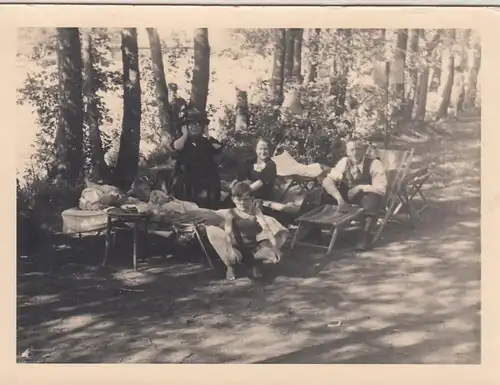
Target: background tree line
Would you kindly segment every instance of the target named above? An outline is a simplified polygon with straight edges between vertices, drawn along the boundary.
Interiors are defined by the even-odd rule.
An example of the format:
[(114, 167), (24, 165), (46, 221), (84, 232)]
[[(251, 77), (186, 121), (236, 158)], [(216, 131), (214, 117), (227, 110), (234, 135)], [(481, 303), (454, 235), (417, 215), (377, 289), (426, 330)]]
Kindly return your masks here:
[[(409, 129), (415, 133), (426, 130), (425, 122), (442, 119), (475, 108), (481, 59), (480, 35), (472, 30), (369, 29), (234, 29), (226, 32), (235, 43), (215, 55), (233, 59), (235, 67), (259, 58), (270, 65), (266, 77), (257, 77), (249, 70), (250, 85), (245, 89), (236, 89), (231, 98), (215, 103), (208, 103), (217, 77), (213, 64), (215, 53), (211, 50), (209, 30), (201, 28), (194, 31), (191, 39), (174, 34), (173, 43), (167, 46), (156, 29), (61, 28), (53, 29), (33, 28), (20, 31), (20, 39), (27, 48), (18, 54), (35, 65), (18, 91), (18, 103), (32, 105), (38, 128), (32, 161), (18, 194), (30, 213), (36, 211), (33, 205), (48, 206), (50, 202), (70, 205), (76, 194), (69, 193), (81, 184), (84, 176), (127, 189), (143, 165), (162, 162), (169, 158), (171, 137), (178, 133), (172, 114), (172, 98), (167, 87), (170, 72), (182, 70), (190, 83), (188, 99), (211, 117), (216, 133), (230, 150), (235, 150), (257, 135), (269, 137), (274, 144), (286, 149), (300, 161), (333, 162), (343, 137), (353, 132), (374, 140), (380, 140), (387, 118), (392, 136)], [(121, 123), (116, 124), (105, 98), (109, 94), (119, 94), (122, 105)], [(145, 32), (149, 46), (147, 55), (141, 54), (137, 36)], [(140, 146), (146, 142), (153, 143), (154, 150), (145, 158)], [(122, 60), (115, 56), (118, 46)]]

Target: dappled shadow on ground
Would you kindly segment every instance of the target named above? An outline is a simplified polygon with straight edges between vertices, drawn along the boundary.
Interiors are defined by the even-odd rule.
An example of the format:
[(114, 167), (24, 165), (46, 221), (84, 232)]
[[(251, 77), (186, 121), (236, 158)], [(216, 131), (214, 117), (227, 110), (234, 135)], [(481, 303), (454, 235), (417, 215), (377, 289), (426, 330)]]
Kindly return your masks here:
[(271, 363), (441, 363), (480, 363), (480, 169), (469, 165), (479, 161), (478, 123), (474, 121), (456, 123), (454, 140), (426, 145), (426, 150), (436, 163), (432, 184), (426, 191), (432, 205), (415, 229), (391, 223), (377, 249), (359, 255), (350, 250), (338, 250), (328, 258), (320, 251), (301, 248), (286, 256), (282, 264), (272, 268), (276, 277), (268, 282), (253, 282), (245, 278), (232, 282), (222, 281), (222, 270), (208, 271), (202, 259), (186, 261), (188, 253), (169, 258), (151, 258), (141, 264), (138, 272), (130, 271), (130, 259), (114, 259), (108, 269), (96, 268), (102, 253), (101, 243), (68, 261), (63, 256), (30, 264), (33, 257), (23, 261), (18, 270), (18, 354), (31, 345), (39, 362), (182, 362), (201, 363), (248, 362)]

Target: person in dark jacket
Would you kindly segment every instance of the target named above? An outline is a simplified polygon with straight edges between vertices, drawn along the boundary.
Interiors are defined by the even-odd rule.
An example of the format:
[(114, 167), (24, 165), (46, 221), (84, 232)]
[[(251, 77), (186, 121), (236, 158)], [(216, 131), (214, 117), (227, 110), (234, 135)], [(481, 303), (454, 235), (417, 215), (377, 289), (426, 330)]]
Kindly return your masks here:
[(269, 142), (267, 140), (260, 138), (257, 142), (255, 148), (256, 157), (253, 162), (247, 162), (240, 172), (238, 179), (240, 181), (249, 181), (252, 192), (252, 196), (257, 199), (273, 201), (275, 197), (274, 195), (277, 176), (277, 167), (275, 163), (271, 158), (271, 154)]
[(222, 151), (222, 144), (208, 134), (208, 125), (209, 121), (204, 114), (194, 107), (188, 106), (182, 120), (182, 135), (174, 141), (172, 146), (177, 153), (177, 158), (171, 188), (172, 193), (176, 198), (193, 202), (204, 208), (217, 209), (220, 203), (221, 195), (221, 182), (218, 167), (214, 156)]
[(168, 85), (170, 105), (171, 111), (171, 123), (175, 129), (173, 131), (180, 134), (182, 126), (181, 116), (182, 112), (188, 104), (186, 100), (178, 95), (178, 87), (176, 83), (169, 83)]

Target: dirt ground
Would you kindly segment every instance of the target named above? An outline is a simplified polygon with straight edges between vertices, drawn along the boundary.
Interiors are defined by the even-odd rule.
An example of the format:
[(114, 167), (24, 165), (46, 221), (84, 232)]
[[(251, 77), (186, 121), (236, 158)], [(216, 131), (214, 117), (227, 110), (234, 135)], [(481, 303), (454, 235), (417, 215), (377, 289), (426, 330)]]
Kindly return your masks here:
[[(17, 326), (17, 353), (19, 362), (154, 363), (253, 363), (480, 364), (480, 121), (476, 118), (463, 118), (442, 124), (431, 138), (415, 144), (417, 154), (424, 156), (434, 164), (433, 178), (425, 191), (432, 205), (416, 228), (392, 224), (387, 227), (383, 239), (375, 250), (359, 255), (345, 247), (326, 258), (321, 251), (302, 248), (287, 253), (282, 263), (273, 268), (273, 278), (263, 282), (253, 282), (246, 278), (232, 282), (224, 282), (222, 269), (209, 270), (202, 257), (182, 255), (151, 257), (140, 263), (138, 272), (131, 271), (130, 245), (123, 239), (123, 257), (113, 257), (107, 269), (98, 268), (103, 252), (102, 238), (93, 243), (88, 239), (59, 242), (58, 246), (46, 246), (35, 255), (29, 255), (18, 261)], [(20, 356), (29, 346), (34, 354), (28, 360)]]

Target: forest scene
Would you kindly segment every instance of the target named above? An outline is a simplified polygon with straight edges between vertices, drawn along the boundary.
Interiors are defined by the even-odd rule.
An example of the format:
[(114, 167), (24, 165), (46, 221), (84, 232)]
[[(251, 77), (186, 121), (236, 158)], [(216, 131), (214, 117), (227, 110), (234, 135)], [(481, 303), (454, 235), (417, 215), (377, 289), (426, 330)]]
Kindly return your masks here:
[[(18, 29), (18, 71), (17, 113), (22, 140), (17, 143), (17, 362), (92, 363), (249, 363), (480, 364), (480, 229), (481, 43), (479, 31), (467, 29), (297, 29), (33, 28)], [(200, 112), (206, 135), (222, 145), (215, 157), (223, 198), (230, 196), (240, 166), (255, 155), (256, 137), (268, 143), (273, 156), (287, 155), (300, 165), (321, 165), (321, 170), (333, 168), (346, 153), (346, 143), (355, 138), (373, 149), (411, 151), (412, 164), (425, 165), (426, 178), (411, 197), (398, 196), (404, 209), (413, 201), (429, 206), (408, 225), (388, 219), (376, 247), (361, 254), (351, 246), (349, 236), (341, 237), (330, 254), (302, 245), (292, 248), (299, 214), (289, 214), (290, 201), (274, 202), (287, 213), (275, 216), (288, 233), (279, 264), (269, 266), (273, 278), (259, 283), (250, 279), (224, 280), (224, 270), (210, 245), (206, 251), (198, 231), (187, 234), (178, 226), (166, 237), (149, 234), (137, 267), (131, 268), (131, 237), (117, 237), (115, 251), (105, 267), (102, 259), (108, 249), (106, 223), (99, 229), (70, 231), (62, 213), (81, 205), (84, 189), (106, 185), (123, 192), (133, 191), (138, 181), (148, 180), (149, 189), (171, 194), (178, 159), (177, 140), (184, 135), (187, 108)], [(283, 176), (282, 194), (293, 192), (301, 211), (306, 194), (321, 182), (311, 179), (288, 191)]]

